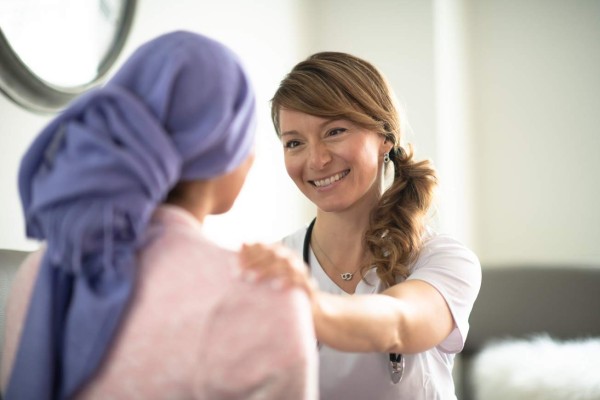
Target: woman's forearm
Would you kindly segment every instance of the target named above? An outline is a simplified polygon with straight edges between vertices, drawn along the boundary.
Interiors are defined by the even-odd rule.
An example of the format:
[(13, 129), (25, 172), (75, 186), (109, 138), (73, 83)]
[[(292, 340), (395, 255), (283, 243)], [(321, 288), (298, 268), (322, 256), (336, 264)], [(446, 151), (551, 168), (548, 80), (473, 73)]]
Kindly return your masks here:
[(318, 340), (329, 347), (342, 351), (357, 352), (389, 352), (402, 347), (400, 333), (402, 329), (402, 301), (386, 295), (370, 295), (338, 296), (319, 292), (314, 295), (313, 302), (313, 312), (316, 332)]
[(448, 336), (454, 327), (454, 320), (445, 299), (434, 287), (424, 281), (412, 280), (391, 287), (380, 294), (341, 296), (315, 291), (312, 297), (315, 326), (318, 340), (330, 347), (341, 351), (358, 352), (371, 352), (418, 353), (437, 345)]

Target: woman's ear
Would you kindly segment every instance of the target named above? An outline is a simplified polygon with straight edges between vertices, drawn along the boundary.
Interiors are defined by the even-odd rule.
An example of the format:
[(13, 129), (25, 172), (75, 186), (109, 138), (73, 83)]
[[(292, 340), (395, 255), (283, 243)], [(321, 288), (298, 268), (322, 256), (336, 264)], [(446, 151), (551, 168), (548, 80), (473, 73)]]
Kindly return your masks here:
[(382, 152), (383, 153), (389, 153), (392, 149), (394, 146), (394, 145), (393, 141), (386, 137), (384, 137), (384, 139), (381, 144), (380, 149)]

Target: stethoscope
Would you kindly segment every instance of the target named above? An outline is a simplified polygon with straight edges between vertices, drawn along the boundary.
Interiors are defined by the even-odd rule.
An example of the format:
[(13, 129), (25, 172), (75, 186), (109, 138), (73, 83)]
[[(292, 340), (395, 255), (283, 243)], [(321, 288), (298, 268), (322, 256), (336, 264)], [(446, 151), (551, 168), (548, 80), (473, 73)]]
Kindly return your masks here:
[[(403, 376), (405, 365), (405, 359), (402, 354), (396, 353), (389, 353), (389, 368), (391, 379), (394, 384), (400, 382)], [(306, 265), (310, 268), (309, 257), (310, 248), (310, 244), (312, 233), (316, 219), (315, 217), (308, 227), (305, 236), (303, 246), (303, 259)]]

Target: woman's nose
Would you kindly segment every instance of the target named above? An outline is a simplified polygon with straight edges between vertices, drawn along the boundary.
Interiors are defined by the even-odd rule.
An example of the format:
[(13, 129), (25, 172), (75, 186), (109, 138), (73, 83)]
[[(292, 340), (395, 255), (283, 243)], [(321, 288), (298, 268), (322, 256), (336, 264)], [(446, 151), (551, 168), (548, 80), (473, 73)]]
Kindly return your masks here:
[(310, 146), (309, 153), (309, 167), (318, 170), (324, 168), (332, 159), (330, 151), (325, 144), (319, 143)]

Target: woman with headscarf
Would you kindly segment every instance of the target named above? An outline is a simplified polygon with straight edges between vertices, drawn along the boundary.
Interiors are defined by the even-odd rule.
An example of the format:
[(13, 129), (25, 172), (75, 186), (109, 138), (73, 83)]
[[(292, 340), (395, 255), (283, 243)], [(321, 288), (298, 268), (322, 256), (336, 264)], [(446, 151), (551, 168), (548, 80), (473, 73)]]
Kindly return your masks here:
[(204, 216), (228, 211), (240, 191), (253, 158), (255, 101), (251, 85), (237, 57), (220, 43), (197, 34), (179, 31), (161, 36), (141, 46), (106, 85), (79, 98), (47, 126), (34, 141), (21, 162), (19, 185), (28, 236), (44, 241), (44, 247), (25, 260), (14, 283), (9, 303), (1, 382), (5, 399), (33, 400), (78, 398), (147, 399), (308, 399), (316, 396), (314, 334), (307, 297), (299, 290), (279, 290), (237, 279), (238, 254), (219, 247), (201, 233)]

